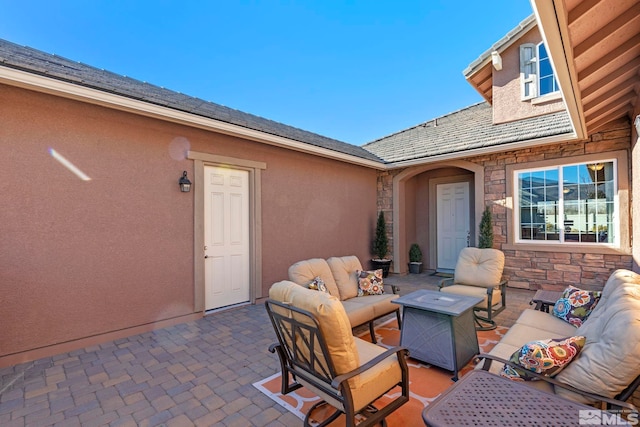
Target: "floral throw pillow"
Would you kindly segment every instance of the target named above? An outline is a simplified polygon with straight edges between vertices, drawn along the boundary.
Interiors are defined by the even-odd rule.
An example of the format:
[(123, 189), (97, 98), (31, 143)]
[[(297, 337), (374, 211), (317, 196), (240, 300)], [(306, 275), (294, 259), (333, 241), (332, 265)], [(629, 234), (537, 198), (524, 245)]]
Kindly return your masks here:
[(569, 285), (564, 291), (560, 299), (555, 304), (553, 311), (553, 315), (577, 327), (581, 326), (591, 313), (600, 299), (601, 291), (587, 291)]
[(383, 281), (383, 270), (381, 269), (370, 271), (358, 271), (356, 272), (358, 280), (358, 296), (371, 295), (379, 295), (384, 294)]
[(566, 338), (542, 340), (529, 342), (524, 345), (512, 355), (509, 361), (522, 367), (522, 369), (505, 365), (501, 372), (501, 376), (518, 381), (527, 381), (535, 379), (527, 374), (528, 371), (535, 372), (543, 375), (552, 377), (556, 375), (574, 359), (580, 352), (584, 346), (586, 337), (580, 336)]
[(318, 276), (317, 275), (314, 279), (308, 286), (309, 289), (316, 290), (327, 293), (329, 292), (326, 286), (324, 281)]

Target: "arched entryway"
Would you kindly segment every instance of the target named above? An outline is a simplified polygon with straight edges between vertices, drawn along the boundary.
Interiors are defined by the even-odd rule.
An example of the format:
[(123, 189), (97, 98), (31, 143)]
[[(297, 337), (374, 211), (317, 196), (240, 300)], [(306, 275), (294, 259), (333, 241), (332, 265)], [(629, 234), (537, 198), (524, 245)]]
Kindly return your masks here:
[(393, 269), (394, 273), (407, 273), (408, 251), (411, 244), (418, 243), (422, 249), (425, 269), (440, 269), (445, 271), (453, 268), (457, 259), (458, 246), (475, 245), (477, 229), (484, 207), (484, 168), (480, 165), (463, 161), (449, 161), (407, 168), (393, 178), (393, 256), (394, 262)]

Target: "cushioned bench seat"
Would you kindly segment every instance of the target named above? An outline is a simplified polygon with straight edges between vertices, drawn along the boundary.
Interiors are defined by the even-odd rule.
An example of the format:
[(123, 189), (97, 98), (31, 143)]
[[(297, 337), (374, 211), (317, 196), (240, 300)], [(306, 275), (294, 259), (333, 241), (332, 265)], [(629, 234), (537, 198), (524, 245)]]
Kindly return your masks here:
[[(634, 380), (640, 376), (640, 298), (640, 275), (627, 270), (617, 270), (610, 276), (594, 309), (581, 326), (577, 327), (550, 313), (526, 309), (497, 345), (488, 354), (507, 360), (527, 342), (538, 340), (565, 338), (575, 336), (584, 336), (586, 340), (583, 348), (573, 360), (556, 375), (555, 379), (574, 388), (608, 398), (628, 399), (632, 403), (637, 406), (639, 402), (637, 392), (632, 396)], [(526, 381), (531, 385), (542, 388), (578, 402), (592, 404), (594, 400), (542, 381)], [(493, 362), (490, 367), (491, 372), (500, 373), (504, 365)]]
[(395, 292), (395, 288), (391, 288), (391, 292), (386, 292), (381, 295), (368, 295), (358, 296), (358, 281), (357, 272), (364, 270), (357, 256), (345, 256), (343, 257), (332, 257), (326, 260), (317, 258), (300, 261), (292, 265), (288, 270), (289, 280), (301, 286), (308, 287), (318, 277), (323, 281), (327, 289), (328, 293), (338, 298), (341, 302), (349, 319), (352, 328), (368, 324), (374, 344), (376, 341), (373, 330), (373, 321), (388, 314), (395, 313), (400, 323), (399, 306), (390, 302), (399, 297)]

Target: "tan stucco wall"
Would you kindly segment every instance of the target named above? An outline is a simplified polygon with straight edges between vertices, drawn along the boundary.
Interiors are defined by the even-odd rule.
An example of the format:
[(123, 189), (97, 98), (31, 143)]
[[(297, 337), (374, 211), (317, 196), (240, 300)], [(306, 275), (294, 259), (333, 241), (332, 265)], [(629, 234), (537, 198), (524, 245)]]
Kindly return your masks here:
[(542, 39), (536, 26), (514, 44), (510, 46), (501, 53), (503, 68), (499, 71), (492, 68), (493, 76), (493, 121), (497, 124), (546, 114), (563, 110), (563, 102), (558, 92), (557, 96), (551, 96), (552, 99), (546, 102), (540, 102), (541, 99), (521, 100), (519, 46), (526, 43), (539, 43)]
[[(285, 277), (288, 265), (303, 258), (354, 254), (366, 260), (375, 223), (376, 207), (376, 174), (374, 170), (91, 105), (0, 85), (0, 185), (4, 208), (0, 209), (1, 236), (0, 243), (0, 364), (4, 355), (19, 355), (30, 350), (102, 336), (107, 333), (145, 325), (151, 329), (156, 322), (193, 317), (194, 309), (194, 191), (198, 191), (196, 182), (191, 193), (180, 193), (177, 180), (185, 169), (194, 182), (193, 162), (184, 158), (187, 149), (264, 162), (268, 168), (262, 172), (262, 290)], [(52, 158), (49, 149), (53, 148), (92, 178), (83, 182)]]

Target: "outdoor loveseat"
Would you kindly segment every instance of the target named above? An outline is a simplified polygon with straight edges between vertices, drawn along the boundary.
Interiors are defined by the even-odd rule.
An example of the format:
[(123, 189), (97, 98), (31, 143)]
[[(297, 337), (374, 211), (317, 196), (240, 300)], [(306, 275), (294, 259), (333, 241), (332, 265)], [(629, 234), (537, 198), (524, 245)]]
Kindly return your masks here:
[[(615, 399), (632, 403), (638, 407), (638, 393), (634, 393), (640, 383), (640, 275), (627, 270), (617, 270), (610, 276), (601, 293), (599, 300), (584, 322), (578, 327), (551, 313), (531, 309), (525, 310), (500, 341), (477, 367), (505, 376), (503, 361), (507, 361), (527, 343), (537, 340), (557, 339), (571, 337), (585, 337), (584, 344), (573, 360), (566, 364), (560, 372), (552, 378), (530, 374), (539, 380), (525, 382), (530, 385), (575, 401), (588, 404), (611, 404), (605, 399)], [(576, 390), (570, 391), (562, 385), (571, 387)], [(576, 325), (581, 322), (570, 318)], [(578, 390), (592, 394), (577, 393)], [(517, 363), (510, 366), (518, 368)]]
[(317, 286), (318, 278), (324, 284), (328, 293), (338, 298), (341, 302), (349, 319), (352, 329), (368, 323), (372, 341), (376, 343), (373, 321), (379, 318), (395, 312), (400, 326), (401, 320), (399, 306), (390, 302), (399, 297), (396, 286), (388, 286), (391, 291), (376, 295), (364, 295), (360, 292), (358, 272), (364, 271), (360, 262), (356, 256), (345, 256), (341, 257), (332, 257), (326, 260), (318, 258), (300, 261), (292, 265), (288, 271), (289, 280), (304, 287)]

